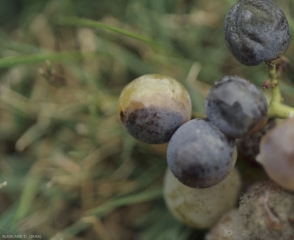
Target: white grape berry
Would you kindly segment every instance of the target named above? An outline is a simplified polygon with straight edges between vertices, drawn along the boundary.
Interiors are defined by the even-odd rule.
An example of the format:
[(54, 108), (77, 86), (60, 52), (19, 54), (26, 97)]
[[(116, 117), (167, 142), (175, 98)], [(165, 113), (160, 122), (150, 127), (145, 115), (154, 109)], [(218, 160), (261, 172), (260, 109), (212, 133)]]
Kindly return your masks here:
[(184, 185), (176, 179), (169, 169), (165, 174), (164, 185), (164, 198), (168, 208), (177, 220), (191, 227), (204, 229), (212, 227), (220, 218), (224, 213), (231, 209), (236, 205), (241, 186), (241, 179), (237, 169), (233, 168), (229, 175), (222, 181), (213, 187), (202, 189), (191, 188)]

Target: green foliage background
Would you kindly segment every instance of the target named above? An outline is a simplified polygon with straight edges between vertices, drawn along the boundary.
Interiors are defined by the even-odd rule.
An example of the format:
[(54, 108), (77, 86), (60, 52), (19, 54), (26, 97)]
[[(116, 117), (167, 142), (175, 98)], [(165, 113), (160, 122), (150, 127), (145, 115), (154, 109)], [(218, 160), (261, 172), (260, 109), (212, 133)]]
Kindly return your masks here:
[[(267, 79), (267, 69), (265, 63), (255, 67), (246, 67), (237, 62), (226, 48), (223, 36), (223, 24), (226, 13), (236, 1), (230, 0), (217, 1), (213, 0), (76, 0), (1, 0), (0, 6), (0, 184), (6, 182), (0, 189), (0, 234), (41, 234), (43, 239), (114, 239), (169, 240), (203, 239), (205, 232), (188, 228), (175, 221), (166, 208), (162, 198), (162, 181), (166, 166), (165, 151), (166, 145), (149, 145), (141, 143), (128, 136), (118, 121), (117, 112), (117, 103), (120, 92), (127, 83), (141, 75), (151, 73), (161, 73), (176, 78), (186, 86), (191, 95), (195, 114), (204, 115), (204, 98), (210, 84), (226, 75), (239, 75), (250, 80), (259, 86)], [(292, 67), (284, 77), (282, 87), (284, 101), (294, 107), (294, 72)], [(294, 0), (280, 0), (277, 4), (284, 10), (294, 36)], [(285, 55), (294, 63), (294, 46), (292, 42)], [(253, 180), (252, 170), (241, 164), (244, 176), (250, 175)]]

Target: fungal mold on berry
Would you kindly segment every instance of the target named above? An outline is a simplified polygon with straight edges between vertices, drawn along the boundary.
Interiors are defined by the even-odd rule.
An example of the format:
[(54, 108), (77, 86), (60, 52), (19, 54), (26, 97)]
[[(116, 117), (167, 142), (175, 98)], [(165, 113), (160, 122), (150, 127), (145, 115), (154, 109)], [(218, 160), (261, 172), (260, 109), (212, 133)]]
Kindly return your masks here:
[(239, 218), (240, 222), (238, 232), (240, 239), (249, 240), (253, 239), (264, 240), (290, 240), (294, 239), (294, 193), (285, 190), (272, 181), (257, 182), (252, 186), (250, 188), (241, 198), (239, 209)]

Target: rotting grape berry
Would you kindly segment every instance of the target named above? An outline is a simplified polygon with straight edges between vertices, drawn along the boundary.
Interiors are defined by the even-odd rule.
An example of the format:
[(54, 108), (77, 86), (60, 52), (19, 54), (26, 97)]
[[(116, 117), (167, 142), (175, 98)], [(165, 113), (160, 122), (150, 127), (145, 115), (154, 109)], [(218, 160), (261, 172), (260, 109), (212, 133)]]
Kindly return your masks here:
[(291, 38), (288, 22), (282, 10), (275, 4), (269, 0), (240, 0), (231, 8), (226, 17), (224, 29), (225, 39), (227, 46), (236, 59), (245, 65), (251, 66), (260, 64), (263, 61), (270, 61), (275, 59), (285, 52), (290, 44)]
[(238, 232), (239, 214), (237, 209), (231, 209), (229, 212), (225, 213), (217, 223), (210, 230), (205, 236), (205, 240), (239, 240), (238, 236), (239, 236)]
[(276, 119), (274, 118), (270, 118), (267, 123), (263, 128), (247, 137), (242, 138), (238, 141), (237, 142), (238, 156), (242, 156), (245, 161), (253, 165), (260, 166), (260, 165), (261, 164), (257, 163), (256, 158), (259, 153), (259, 149), (260, 143), (262, 138), (265, 134), (276, 126)]
[(126, 129), (134, 138), (147, 143), (154, 144), (168, 142), (176, 130), (184, 123), (190, 120), (192, 109), (191, 100), (189, 94), (182, 84), (181, 84), (176, 80), (168, 76), (156, 74), (147, 74), (149, 75), (144, 75), (130, 82), (123, 90), (120, 96), (118, 109), (120, 121)]
[(257, 182), (252, 186), (249, 189), (241, 198), (239, 209), (239, 227), (238, 231), (240, 239), (253, 240), (253, 239), (264, 240), (290, 240), (294, 239), (294, 232), (293, 228), (294, 224), (294, 193), (285, 190), (272, 181)]
[(263, 94), (255, 85), (248, 81), (237, 76), (226, 76), (214, 84), (210, 89), (207, 95), (205, 105), (208, 119), (226, 135), (233, 138), (241, 138), (259, 130), (265, 125), (268, 119), (267, 113), (268, 111), (268, 105), (266, 99)]
[(234, 167), (236, 159), (236, 145), (234, 140), (227, 137), (216, 127), (208, 121), (203, 119), (193, 119), (181, 126), (173, 135), (169, 143), (167, 151), (167, 159), (168, 165), (171, 171), (178, 180), (185, 185), (194, 188), (207, 188), (217, 184), (225, 178), (229, 174), (230, 170)]
[(196, 228), (210, 228), (220, 219), (223, 214), (234, 207), (237, 202), (242, 184), (240, 175), (237, 169), (233, 168), (225, 179), (216, 185), (209, 188), (202, 189), (198, 189), (187, 187), (177, 180), (169, 170), (166, 171), (163, 189), (164, 199), (168, 208), (176, 219), (188, 226)]
[(260, 153), (257, 158), (257, 161), (262, 165), (269, 176), (272, 179), (281, 186), (287, 189), (294, 191), (294, 149), (293, 145), (294, 139), (294, 119), (292, 118), (286, 120), (282, 123), (278, 125), (264, 136), (261, 141), (260, 148)]

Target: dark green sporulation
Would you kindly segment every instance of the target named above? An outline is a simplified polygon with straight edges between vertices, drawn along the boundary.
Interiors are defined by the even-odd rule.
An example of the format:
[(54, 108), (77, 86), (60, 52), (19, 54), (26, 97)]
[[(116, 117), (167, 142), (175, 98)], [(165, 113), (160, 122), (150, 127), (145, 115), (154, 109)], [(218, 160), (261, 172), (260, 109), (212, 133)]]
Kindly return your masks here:
[(259, 130), (266, 124), (268, 117), (267, 115), (268, 111), (268, 104), (263, 94), (255, 85), (244, 79), (237, 76), (227, 76), (214, 84), (210, 89), (207, 95), (205, 106), (208, 119), (226, 135), (233, 138), (240, 138), (251, 134)]
[(172, 137), (169, 143), (167, 153), (167, 160), (169, 168), (176, 178), (182, 183), (187, 186), (195, 188), (207, 188), (215, 185), (224, 179), (229, 173), (235, 164), (236, 158), (236, 150), (235, 141), (227, 137), (208, 121), (203, 119), (193, 119), (182, 125), (175, 133)]
[(128, 111), (128, 109), (124, 112), (120, 112), (120, 117), (121, 121), (125, 127), (129, 134), (130, 134), (137, 139), (146, 143), (155, 144), (167, 142), (170, 140), (173, 134), (184, 121), (184, 120), (181, 114), (166, 108), (153, 108), (145, 108), (137, 109), (132, 111)]
[(291, 36), (287, 20), (282, 10), (274, 3), (268, 0), (240, 0), (232, 7), (226, 17), (224, 29), (225, 39), (227, 46), (236, 59), (245, 65), (257, 65), (264, 61), (270, 61), (276, 59), (287, 50), (291, 40)]

